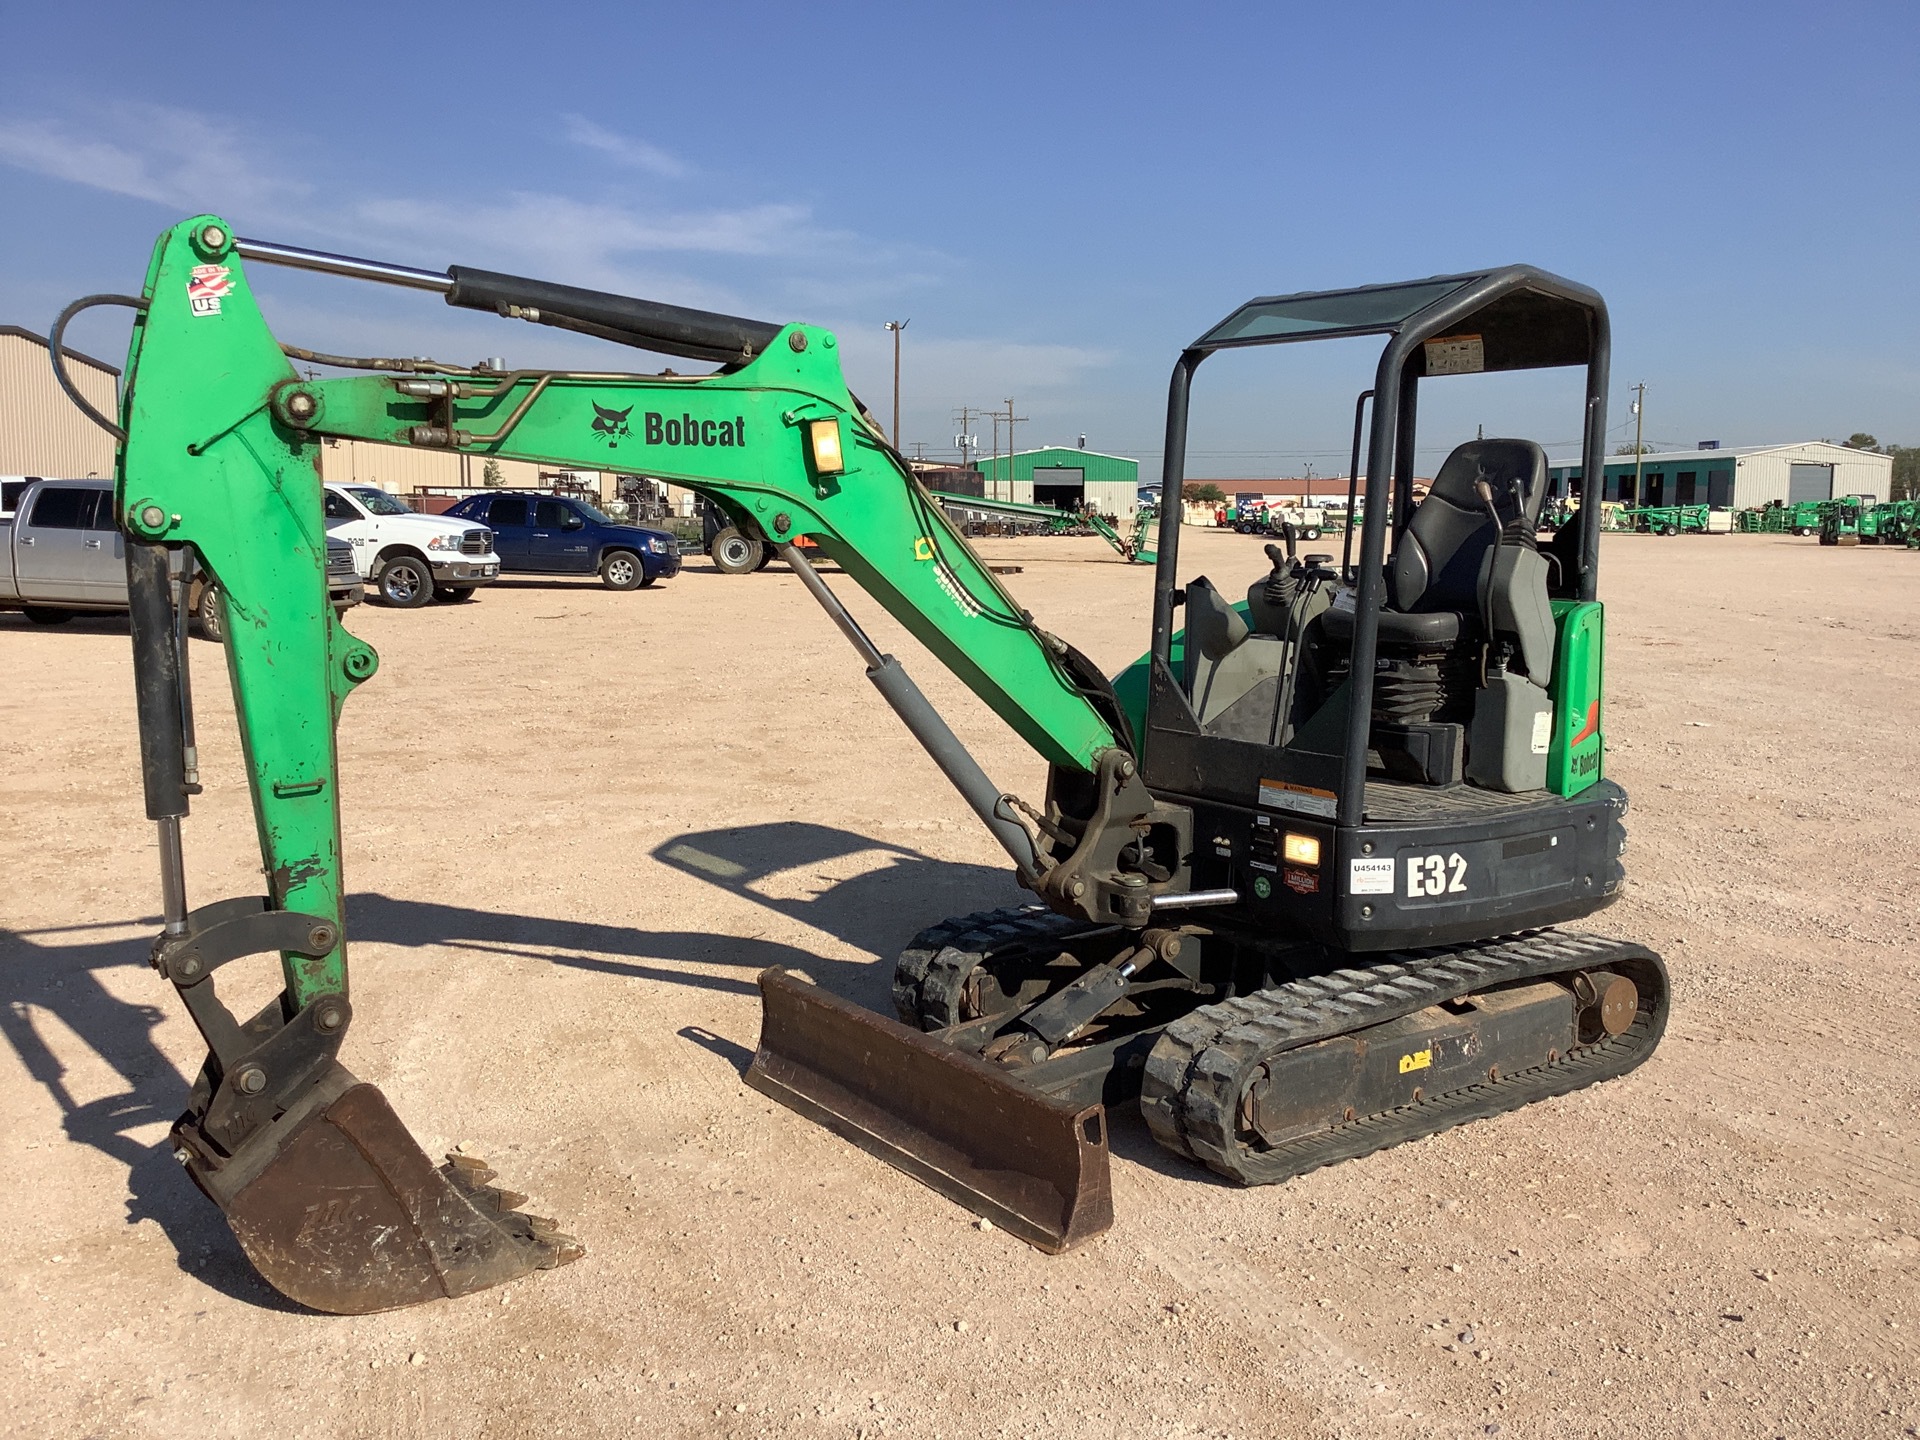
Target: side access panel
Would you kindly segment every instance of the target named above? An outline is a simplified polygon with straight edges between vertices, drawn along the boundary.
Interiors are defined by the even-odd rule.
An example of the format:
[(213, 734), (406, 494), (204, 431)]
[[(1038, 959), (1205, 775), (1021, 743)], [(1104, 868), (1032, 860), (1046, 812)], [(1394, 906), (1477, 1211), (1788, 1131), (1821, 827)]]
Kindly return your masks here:
[(1569, 797), (1580, 793), (1604, 777), (1604, 750), (1602, 701), (1604, 612), (1599, 602), (1553, 601), (1552, 608), (1558, 628), (1551, 695), (1556, 720), (1547, 760), (1547, 789), (1554, 794)]

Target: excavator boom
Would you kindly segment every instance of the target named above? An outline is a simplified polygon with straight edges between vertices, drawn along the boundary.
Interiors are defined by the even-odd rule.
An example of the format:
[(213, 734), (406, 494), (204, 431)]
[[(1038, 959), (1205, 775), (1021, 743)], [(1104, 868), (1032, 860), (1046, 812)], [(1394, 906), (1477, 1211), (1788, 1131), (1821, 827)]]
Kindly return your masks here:
[[(492, 1171), (462, 1155), (435, 1168), (376, 1089), (355, 1080), (337, 1059), (350, 1019), (335, 722), (346, 698), (378, 668), (373, 649), (343, 629), (326, 601), (320, 451), (332, 436), (576, 468), (632, 468), (697, 490), (780, 550), (858, 650), (872, 680), (1012, 857), (1021, 880), (1053, 905), (1092, 920), (1145, 920), (1156, 888), (1117, 884), (1105, 835), (1146, 813), (1119, 704), (1097, 668), (1032, 622), (859, 409), (840, 374), (835, 336), (816, 327), (771, 325), (458, 267), (443, 275), (235, 238), (226, 221), (203, 214), (159, 238), (141, 297), (112, 297), (137, 309), (118, 426), (117, 515), (127, 538), (148, 815), (160, 826), (165, 925), (154, 956), (207, 1039), (210, 1055), (174, 1135), (177, 1157), (226, 1214), (255, 1267), (282, 1292), (317, 1309), (358, 1313), (464, 1293), (576, 1257), (581, 1247), (489, 1184)], [(281, 345), (254, 303), (249, 258), (439, 292), (450, 302), (726, 366), (712, 375), (537, 371), (316, 355)], [(890, 1134), (871, 1148), (955, 1156), (949, 1190), (1063, 1245), (1105, 1225), (1105, 1128), (974, 1064), (965, 1082), (1001, 1095), (937, 1138)], [(180, 834), (195, 776), (181, 581), (196, 563), (216, 580), (226, 609), (226, 653), (268, 885), (267, 894), (187, 908)], [(894, 660), (877, 649), (792, 543), (808, 536), (1057, 769), (1083, 777), (1104, 825), (1080, 839), (1032, 822), (992, 783)], [(769, 1035), (750, 1080), (809, 1113), (884, 1108), (894, 1075), (843, 1063), (872, 1045), (871, 1025), (790, 982), (766, 985)], [(286, 989), (262, 1014), (241, 1022), (216, 999), (213, 970), (246, 954), (279, 953)], [(992, 1162), (1005, 1125), (1029, 1135), (1040, 1177), (1008, 1176)], [(914, 1072), (922, 1096), (937, 1096), (946, 1080), (937, 1054)], [(303, 379), (288, 356), (370, 373)]]

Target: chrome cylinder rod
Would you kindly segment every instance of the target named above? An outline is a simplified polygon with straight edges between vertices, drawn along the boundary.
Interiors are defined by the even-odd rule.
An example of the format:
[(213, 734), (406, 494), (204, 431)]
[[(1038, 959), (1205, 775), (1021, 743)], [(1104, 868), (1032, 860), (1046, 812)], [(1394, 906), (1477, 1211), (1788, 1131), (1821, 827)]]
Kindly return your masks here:
[(452, 290), (455, 281), (447, 274), (236, 236), (234, 243), (239, 256), (247, 260), (444, 294)]
[(180, 816), (165, 816), (156, 821), (159, 843), (164, 933), (172, 937), (186, 933), (188, 916)]
[(1240, 900), (1239, 892), (1230, 888), (1217, 889), (1160, 895), (1153, 898), (1152, 907), (1155, 913), (1169, 911), (1236, 904)]

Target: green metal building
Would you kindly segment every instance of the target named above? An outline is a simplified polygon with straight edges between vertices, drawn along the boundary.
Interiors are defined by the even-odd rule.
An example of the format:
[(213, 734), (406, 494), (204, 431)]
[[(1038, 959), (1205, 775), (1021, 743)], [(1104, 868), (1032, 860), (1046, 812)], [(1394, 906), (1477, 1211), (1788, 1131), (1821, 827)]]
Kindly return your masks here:
[(1100, 513), (1128, 520), (1136, 510), (1140, 468), (1137, 460), (1069, 447), (1044, 447), (975, 461), (986, 480), (986, 497), (1070, 509), (1088, 503)]

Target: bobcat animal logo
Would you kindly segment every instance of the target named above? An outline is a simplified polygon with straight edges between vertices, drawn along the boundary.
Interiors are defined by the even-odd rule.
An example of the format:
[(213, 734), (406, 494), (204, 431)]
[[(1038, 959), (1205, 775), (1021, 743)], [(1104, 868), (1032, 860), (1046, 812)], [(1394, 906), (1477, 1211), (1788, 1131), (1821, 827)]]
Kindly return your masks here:
[(591, 424), (591, 430), (606, 442), (609, 448), (616, 448), (619, 439), (631, 437), (629, 419), (633, 406), (620, 410), (614, 410), (593, 402), (596, 417)]

